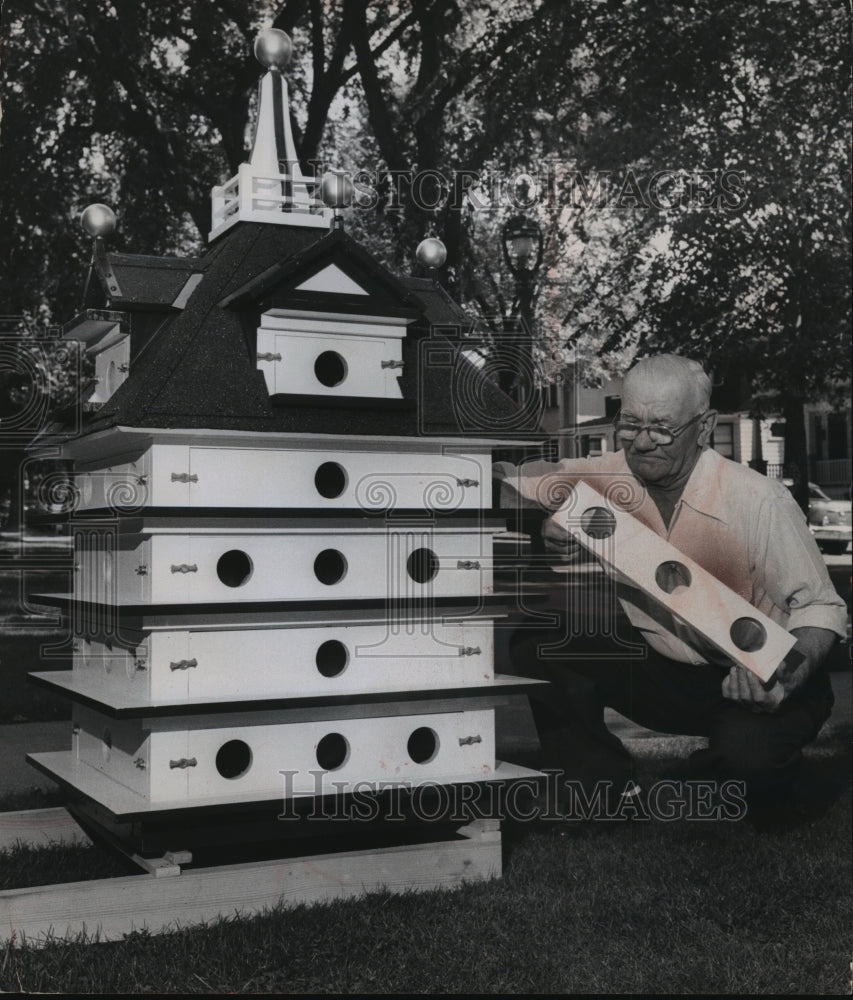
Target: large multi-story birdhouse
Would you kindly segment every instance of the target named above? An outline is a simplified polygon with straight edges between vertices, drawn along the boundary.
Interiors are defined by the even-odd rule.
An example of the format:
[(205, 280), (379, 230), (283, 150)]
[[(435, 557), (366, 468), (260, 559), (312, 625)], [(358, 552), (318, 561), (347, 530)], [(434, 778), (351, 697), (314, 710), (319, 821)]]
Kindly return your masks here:
[[(491, 449), (513, 445), (489, 433), (490, 426), (512, 426), (513, 403), (468, 360), (459, 340), (436, 331), (467, 328), (466, 316), (433, 279), (396, 277), (350, 238), (320, 196), (320, 181), (301, 174), (290, 134), (282, 34), (264, 32), (256, 52), (265, 64), (253, 153), (234, 179), (213, 191), (213, 224), (206, 253), (190, 260), (108, 252), (113, 219), (102, 205), (88, 209), (82, 220), (95, 243), (86, 310), (65, 328), (94, 360), (96, 382), (84, 399), (83, 429), (61, 445), (75, 475), (73, 590), (53, 599), (64, 606), (73, 627), (73, 670), (34, 675), (74, 704), (70, 748), (29, 758), (65, 788), (77, 813), (141, 852), (192, 847), (201, 841), (259, 837), (248, 818), (290, 809), (301, 816), (318, 798), (402, 789), (463, 790), (510, 787), (532, 773), (495, 760), (495, 705), (533, 682), (495, 674), (494, 631), (505, 605), (493, 581), (493, 538), (505, 525), (491, 511)], [(327, 202), (337, 182), (326, 179)]]

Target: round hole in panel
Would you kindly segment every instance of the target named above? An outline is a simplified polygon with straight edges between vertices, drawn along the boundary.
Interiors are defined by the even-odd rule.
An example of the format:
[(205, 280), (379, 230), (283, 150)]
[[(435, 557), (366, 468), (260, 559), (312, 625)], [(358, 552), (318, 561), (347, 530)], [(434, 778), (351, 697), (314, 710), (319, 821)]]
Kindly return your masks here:
[(225, 552), (218, 560), (216, 570), (219, 580), (227, 586), (234, 588), (244, 585), (251, 576), (253, 568), (252, 561), (245, 551), (235, 549)]
[(342, 673), (348, 664), (349, 656), (348, 650), (344, 643), (333, 639), (323, 642), (317, 649), (315, 660), (317, 668), (321, 675), (328, 678), (336, 677)]
[(319, 553), (314, 562), (314, 573), (318, 581), (328, 586), (338, 583), (345, 575), (347, 571), (347, 563), (343, 554), (334, 549), (326, 549)]
[(345, 491), (347, 484), (347, 475), (345, 469), (339, 463), (330, 461), (319, 466), (314, 477), (315, 488), (322, 497), (329, 499), (340, 497)]
[(217, 771), (222, 777), (230, 780), (238, 778), (246, 774), (252, 764), (252, 750), (243, 740), (235, 739), (228, 741), (221, 746), (216, 755), (215, 764)]
[(692, 581), (691, 573), (685, 565), (675, 560), (670, 560), (661, 563), (655, 570), (655, 579), (657, 584), (664, 592), (671, 594), (680, 587), (689, 587)]
[(330, 771), (340, 769), (346, 762), (349, 756), (349, 744), (345, 737), (338, 733), (329, 733), (320, 740), (316, 749), (316, 757), (318, 765), (324, 770)]
[(408, 556), (406, 569), (409, 575), (416, 583), (426, 583), (434, 579), (439, 570), (439, 559), (433, 551), (427, 548), (420, 548), (415, 550)]
[(324, 351), (316, 358), (314, 366), (315, 377), (323, 385), (331, 388), (339, 385), (347, 378), (347, 366), (345, 360), (339, 353), (332, 351)]
[(597, 539), (609, 538), (616, 531), (616, 519), (612, 512), (602, 507), (590, 507), (581, 514), (581, 527), (588, 536)]
[(730, 636), (732, 641), (737, 648), (745, 652), (754, 652), (759, 650), (764, 646), (767, 639), (767, 634), (763, 625), (755, 619), (748, 617), (743, 617), (735, 620), (730, 629)]
[(434, 759), (437, 753), (439, 741), (436, 732), (428, 727), (420, 727), (412, 732), (407, 743), (407, 751), (412, 761), (418, 764), (427, 763)]

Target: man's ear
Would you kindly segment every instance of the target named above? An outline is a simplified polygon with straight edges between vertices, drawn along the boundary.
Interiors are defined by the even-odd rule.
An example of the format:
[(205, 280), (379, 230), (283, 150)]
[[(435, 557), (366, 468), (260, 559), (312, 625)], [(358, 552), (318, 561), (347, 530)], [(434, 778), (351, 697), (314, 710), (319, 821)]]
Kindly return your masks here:
[(700, 423), (701, 429), (698, 439), (698, 443), (700, 447), (707, 447), (710, 443), (711, 437), (716, 426), (718, 415), (717, 410), (708, 410), (703, 416)]

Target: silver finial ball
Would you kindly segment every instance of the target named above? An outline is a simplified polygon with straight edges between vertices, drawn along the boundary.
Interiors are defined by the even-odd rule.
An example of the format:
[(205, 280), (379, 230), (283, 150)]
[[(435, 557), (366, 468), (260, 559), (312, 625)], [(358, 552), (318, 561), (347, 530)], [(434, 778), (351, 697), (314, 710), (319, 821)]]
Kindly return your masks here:
[(116, 229), (116, 215), (109, 206), (99, 203), (94, 203), (86, 208), (81, 214), (80, 223), (84, 231), (90, 236), (96, 238), (110, 236)]
[(353, 183), (347, 174), (341, 171), (328, 171), (322, 177), (320, 195), (324, 204), (332, 208), (341, 208), (351, 203), (353, 196)]
[(283, 70), (289, 65), (292, 53), (292, 42), (287, 33), (282, 30), (274, 28), (265, 28), (260, 31), (255, 40), (254, 47), (255, 58), (267, 69), (274, 69)]
[(428, 237), (419, 244), (416, 250), (416, 260), (420, 265), (431, 268), (439, 268), (443, 266), (447, 257), (447, 251), (443, 242), (439, 239), (435, 237)]

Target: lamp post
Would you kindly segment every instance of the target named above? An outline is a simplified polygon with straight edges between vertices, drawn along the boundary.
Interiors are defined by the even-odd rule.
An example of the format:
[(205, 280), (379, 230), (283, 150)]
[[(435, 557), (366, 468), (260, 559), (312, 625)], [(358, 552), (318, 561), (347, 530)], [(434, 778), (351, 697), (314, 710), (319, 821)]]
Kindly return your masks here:
[(533, 356), (532, 349), (533, 321), (532, 304), (536, 286), (536, 278), (542, 259), (544, 239), (539, 223), (521, 214), (509, 218), (502, 227), (502, 248), (506, 265), (515, 280), (515, 296), (505, 327), (508, 342), (506, 356), (509, 363), (501, 366), (501, 387), (518, 402), (523, 404), (535, 388), (533, 384)]

